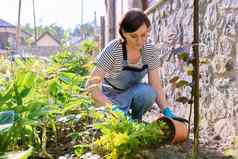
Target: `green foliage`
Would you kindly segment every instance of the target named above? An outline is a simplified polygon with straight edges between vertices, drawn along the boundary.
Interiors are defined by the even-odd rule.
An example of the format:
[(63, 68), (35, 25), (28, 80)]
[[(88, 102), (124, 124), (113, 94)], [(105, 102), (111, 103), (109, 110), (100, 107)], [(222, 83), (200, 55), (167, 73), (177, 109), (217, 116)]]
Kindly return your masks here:
[[(65, 30), (61, 27), (53, 23), (54, 24), (52, 24), (48, 26), (43, 26), (41, 25), (36, 27), (37, 32), (38, 36), (38, 37), (44, 33), (47, 32), (51, 33), (55, 38), (61, 42), (64, 38)], [(33, 35), (34, 35), (34, 31), (33, 27), (29, 24), (25, 24), (27, 25), (23, 26), (23, 30), (25, 30), (27, 32), (32, 34)]]
[[(75, 114), (87, 111), (87, 107), (92, 103), (86, 95), (85, 95), (83, 86), (87, 78), (88, 69), (91, 66), (83, 66), (79, 64), (87, 64), (91, 60), (85, 57), (67, 52), (62, 52), (53, 57), (49, 62), (33, 59), (22, 60), (18, 59), (13, 63), (5, 62), (0, 72), (0, 106), (0, 152), (13, 151), (27, 149), (30, 145), (34, 146), (34, 153), (42, 157), (51, 158), (53, 157), (47, 152), (47, 144), (58, 136), (58, 132), (61, 128), (57, 120), (61, 116), (68, 114)], [(88, 114), (84, 113), (83, 117)]]
[(101, 123), (96, 126), (102, 132), (102, 136), (96, 141), (94, 146), (93, 151), (102, 155), (106, 158), (109, 159), (128, 158), (132, 158), (140, 149), (147, 148), (153, 146), (157, 146), (161, 144), (169, 141), (171, 131), (168, 125), (162, 121), (149, 124), (143, 123), (132, 122), (128, 120), (128, 119), (120, 115), (115, 118), (109, 118), (104, 121), (106, 122)]
[(65, 69), (63, 70), (67, 72), (75, 73), (82, 76), (88, 75), (91, 70), (93, 65), (89, 63), (91, 63), (91, 59), (89, 56), (85, 55), (80, 52), (77, 52), (73, 53), (69, 51), (65, 50), (64, 51), (59, 53), (53, 57), (52, 58), (55, 65), (61, 65), (61, 69)]
[[(29, 145), (34, 145), (39, 148), (42, 141), (39, 140), (40, 136), (36, 132), (48, 126), (48, 121), (55, 120), (55, 115), (60, 112), (59, 108), (58, 108), (53, 105), (49, 104), (47, 96), (40, 95), (39, 88), (43, 86), (44, 82), (41, 76), (35, 72), (30, 71), (32, 67), (30, 67), (28, 62), (24, 68), (22, 64), (15, 68), (15, 73), (10, 80), (6, 81), (5, 86), (3, 89), (0, 100), (1, 104), (0, 111), (2, 111), (2, 114), (9, 110), (18, 118), (12, 122), (12, 127), (0, 135), (1, 142), (0, 145), (0, 151), (4, 151), (8, 149), (19, 149), (18, 146), (25, 148)], [(36, 101), (35, 94), (38, 98)], [(44, 90), (44, 86), (42, 90)]]
[(76, 154), (74, 155), (81, 156), (90, 148), (90, 145), (88, 144), (83, 144), (85, 145), (82, 144), (81, 145), (77, 145), (73, 148), (75, 148), (74, 152)]
[[(25, 60), (17, 59), (14, 63), (3, 61), (0, 65), (0, 148), (0, 152), (13, 152), (25, 150), (23, 153), (44, 158), (49, 158), (58, 157), (57, 155), (51, 156), (51, 149), (55, 149), (55, 152), (61, 154), (65, 151), (73, 151), (78, 157), (90, 149), (109, 158), (129, 158), (138, 152), (139, 148), (145, 148), (149, 146), (155, 146), (167, 140), (170, 136), (170, 128), (162, 122), (149, 124), (140, 123), (128, 121), (125, 117), (111, 112), (107, 115), (97, 112), (92, 105), (92, 102), (85, 93), (84, 85), (92, 68), (91, 59), (88, 55), (81, 52), (74, 53), (64, 50), (48, 60), (29, 59)], [(93, 49), (94, 43), (84, 43), (85, 52), (89, 52)], [(64, 145), (64, 149), (61, 149), (56, 145)], [(34, 151), (28, 148), (33, 145)]]
[(185, 52), (181, 53), (178, 55), (178, 57), (179, 59), (186, 62), (189, 62), (190, 58), (189, 60), (189, 54)]
[(92, 53), (99, 51), (99, 49), (96, 42), (92, 40), (85, 40), (80, 43), (80, 47), (81, 51), (89, 54), (92, 55)]

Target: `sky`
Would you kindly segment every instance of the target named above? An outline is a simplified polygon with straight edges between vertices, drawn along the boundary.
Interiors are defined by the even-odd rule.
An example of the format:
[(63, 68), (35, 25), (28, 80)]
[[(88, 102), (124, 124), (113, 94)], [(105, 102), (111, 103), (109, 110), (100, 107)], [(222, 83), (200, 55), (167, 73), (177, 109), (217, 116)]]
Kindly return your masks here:
[[(73, 29), (77, 24), (81, 24), (81, 0), (35, 0), (36, 20), (36, 25), (45, 25), (56, 24), (63, 27), (65, 29)], [(89, 22), (94, 20), (95, 14), (95, 10), (98, 24), (99, 22), (99, 17), (105, 14), (104, 0), (83, 0), (83, 16), (84, 14), (83, 22)], [(12, 24), (17, 24), (18, 6), (18, 0), (0, 0), (0, 18), (7, 21)], [(32, 27), (34, 22), (33, 19), (33, 13), (32, 0), (22, 0), (21, 24), (30, 23)]]

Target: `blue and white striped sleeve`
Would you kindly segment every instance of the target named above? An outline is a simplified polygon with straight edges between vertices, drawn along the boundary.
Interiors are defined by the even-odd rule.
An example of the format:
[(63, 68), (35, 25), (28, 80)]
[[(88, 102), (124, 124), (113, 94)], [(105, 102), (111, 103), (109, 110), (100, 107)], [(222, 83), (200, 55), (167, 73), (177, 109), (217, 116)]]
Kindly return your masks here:
[(96, 60), (96, 69), (102, 70), (108, 72), (108, 74), (111, 70), (112, 72), (113, 65), (115, 61), (114, 58), (115, 58), (114, 55), (113, 51), (115, 47), (115, 43), (113, 41), (109, 43), (100, 53), (97, 57)]

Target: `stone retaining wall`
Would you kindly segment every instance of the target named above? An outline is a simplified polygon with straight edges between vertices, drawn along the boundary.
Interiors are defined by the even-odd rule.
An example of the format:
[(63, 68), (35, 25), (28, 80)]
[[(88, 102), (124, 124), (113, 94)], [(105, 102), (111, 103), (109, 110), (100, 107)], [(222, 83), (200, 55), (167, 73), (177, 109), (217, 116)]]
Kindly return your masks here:
[[(200, 82), (201, 92), (200, 108), (201, 116), (201, 134), (207, 138), (201, 138), (205, 142), (209, 141), (209, 137), (221, 136), (222, 141), (229, 145), (234, 141), (234, 137), (238, 135), (238, 79), (238, 0), (202, 0), (200, 3), (200, 42), (199, 46), (200, 52), (200, 57), (208, 60), (208, 64), (204, 64), (200, 66), (201, 78)], [(167, 49), (173, 47), (168, 44), (168, 35), (174, 33), (177, 35), (175, 48), (180, 47), (186, 48), (192, 57), (192, 52), (191, 45), (193, 38), (193, 21), (192, 17), (193, 11), (193, 0), (173, 0), (168, 2), (149, 16), (151, 17), (152, 25), (151, 40), (156, 43), (157, 47), (161, 50)], [(160, 55), (162, 63), (161, 72), (163, 83), (166, 88), (168, 97), (176, 106), (175, 111), (180, 115), (188, 117), (189, 111), (189, 105), (179, 103), (175, 100), (177, 97), (182, 95), (190, 97), (190, 87), (185, 87), (182, 89), (174, 89), (173, 85), (167, 81), (177, 74), (183, 79), (191, 81), (191, 77), (187, 76), (185, 72), (186, 68), (186, 64), (181, 61), (173, 55), (169, 58), (170, 51), (163, 51)]]

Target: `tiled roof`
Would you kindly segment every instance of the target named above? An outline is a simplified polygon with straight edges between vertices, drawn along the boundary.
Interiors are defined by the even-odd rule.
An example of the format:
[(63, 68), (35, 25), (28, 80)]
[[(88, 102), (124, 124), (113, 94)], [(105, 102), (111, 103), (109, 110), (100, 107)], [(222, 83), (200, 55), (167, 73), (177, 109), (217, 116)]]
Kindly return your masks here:
[(2, 19), (0, 19), (0, 27), (15, 27), (15, 26)]

